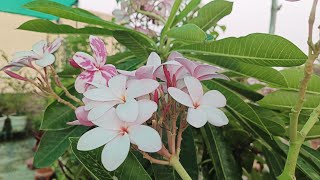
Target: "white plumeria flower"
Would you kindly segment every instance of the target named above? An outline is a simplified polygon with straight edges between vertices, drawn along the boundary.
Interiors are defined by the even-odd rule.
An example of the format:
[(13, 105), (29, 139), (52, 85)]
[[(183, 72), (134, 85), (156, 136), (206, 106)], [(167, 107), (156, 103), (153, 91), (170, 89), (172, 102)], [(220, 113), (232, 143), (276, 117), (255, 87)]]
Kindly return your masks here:
[(203, 91), (202, 86), (199, 80), (191, 76), (183, 78), (185, 83), (189, 94), (188, 94), (177, 88), (171, 87), (168, 90), (169, 94), (179, 103), (189, 107), (188, 112), (187, 118), (187, 122), (194, 127), (199, 128), (203, 126), (207, 121), (213, 125), (218, 126), (222, 126), (228, 124), (228, 120), (224, 113), (218, 108), (226, 106), (226, 99), (223, 94), (216, 90), (212, 90), (207, 92), (203, 95)]
[(143, 100), (139, 102), (140, 109), (139, 114), (135, 122), (129, 123), (121, 121), (118, 117), (114, 108), (112, 108), (100, 118), (93, 122), (99, 126), (87, 132), (81, 136), (79, 140), (77, 145), (77, 149), (83, 151), (87, 151), (92, 150), (105, 145), (102, 151), (101, 156), (101, 161), (104, 166), (108, 171), (112, 171), (116, 169), (123, 163), (127, 156), (130, 148), (130, 143), (137, 145), (139, 149), (145, 152), (155, 152), (159, 151), (162, 147), (161, 139), (157, 131), (150, 127), (142, 124), (151, 117), (153, 113), (157, 110), (157, 106), (156, 102)]
[(32, 46), (32, 51), (22, 51), (15, 53), (14, 58), (14, 59), (20, 61), (18, 60), (22, 59), (30, 58), (36, 61), (34, 62), (41, 67), (45, 67), (50, 65), (54, 63), (55, 59), (55, 57), (53, 54), (61, 45), (61, 43), (63, 39), (62, 38), (58, 38), (50, 44), (46, 43), (48, 42), (44, 40), (42, 40), (38, 42)]
[(126, 122), (133, 122), (137, 119), (139, 110), (138, 102), (135, 98), (147, 95), (151, 93), (156, 90), (159, 85), (157, 81), (151, 79), (131, 80), (127, 81), (127, 77), (123, 75), (118, 75), (111, 78), (108, 83), (108, 87), (99, 87), (95, 89), (91, 89), (85, 92), (84, 95), (85, 97), (93, 102), (87, 105), (86, 106), (86, 110), (91, 109), (88, 115), (88, 119), (92, 121), (100, 117), (112, 107), (118, 105), (116, 108), (116, 112), (120, 119)]

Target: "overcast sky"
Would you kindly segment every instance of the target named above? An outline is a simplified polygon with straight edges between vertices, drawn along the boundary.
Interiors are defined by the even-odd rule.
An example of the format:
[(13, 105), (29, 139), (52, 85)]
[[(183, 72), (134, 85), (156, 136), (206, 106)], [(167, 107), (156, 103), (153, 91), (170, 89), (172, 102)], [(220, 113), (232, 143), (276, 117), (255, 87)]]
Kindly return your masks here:
[[(261, 32), (268, 33), (270, 14), (271, 0), (235, 0), (232, 13), (228, 16), (219, 22), (219, 24), (226, 25), (227, 30), (221, 37), (242, 36), (255, 32)], [(278, 14), (276, 29), (276, 34), (284, 37), (290, 40), (306, 52), (307, 48), (306, 42), (307, 36), (307, 25), (309, 12), (312, 4), (312, 0), (302, 0), (299, 2), (286, 2), (283, 0), (279, 0), (282, 7)], [(116, 6), (116, 0), (80, 0), (79, 7), (87, 9), (110, 14)], [(316, 25), (319, 25), (320, 18), (317, 18)], [(203, 0), (203, 2), (208, 2), (211, 0)], [(315, 34), (319, 34), (317, 30)]]

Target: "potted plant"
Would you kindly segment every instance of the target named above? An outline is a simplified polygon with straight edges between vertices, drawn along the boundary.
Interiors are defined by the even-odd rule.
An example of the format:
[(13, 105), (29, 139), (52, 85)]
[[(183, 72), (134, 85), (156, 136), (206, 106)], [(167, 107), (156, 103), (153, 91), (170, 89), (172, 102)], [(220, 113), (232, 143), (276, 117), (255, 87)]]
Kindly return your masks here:
[(10, 107), (12, 113), (9, 116), (10, 121), (11, 119), (12, 132), (19, 132), (24, 131), (25, 128), (27, 124), (26, 108), (27, 100), (28, 102), (28, 97), (26, 94), (28, 90), (27, 84), (24, 82), (8, 82), (9, 86), (12, 87), (14, 94), (8, 94), (7, 98), (8, 98), (6, 102), (7, 102)]

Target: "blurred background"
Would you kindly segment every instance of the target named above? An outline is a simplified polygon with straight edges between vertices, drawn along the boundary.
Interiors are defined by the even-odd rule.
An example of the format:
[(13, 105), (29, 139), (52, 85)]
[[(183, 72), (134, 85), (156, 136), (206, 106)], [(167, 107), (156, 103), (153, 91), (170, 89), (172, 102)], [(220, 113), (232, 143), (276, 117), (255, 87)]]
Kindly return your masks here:
[[(32, 165), (32, 158), (42, 132), (39, 129), (44, 109), (53, 99), (44, 98), (33, 93), (34, 89), (23, 82), (11, 79), (5, 74), (0, 71), (0, 179), (33, 179), (38, 174), (53, 174), (61, 179), (65, 178), (62, 171), (53, 172), (49, 169), (33, 170)], [(309, 11), (313, 2), (308, 0), (292, 3), (281, 0), (234, 0), (233, 10), (231, 14), (218, 22), (220, 28), (216, 30), (214, 36), (218, 39), (229, 37), (237, 37), (246, 35), (250, 33), (256, 32), (277, 34), (290, 40), (306, 53), (307, 49), (307, 26)], [(88, 35), (55, 35), (31, 32), (17, 29), (20, 25), (29, 20), (37, 18), (49, 19), (58, 23), (68, 24), (74, 27), (82, 27), (86, 25), (79, 23), (69, 22), (63, 19), (58, 19), (54, 17), (23, 10), (20, 6), (31, 0), (12, 0), (8, 1), (0, 1), (0, 68), (8, 63), (12, 58), (13, 53), (17, 51), (28, 50), (32, 47), (32, 45), (40, 40), (46, 40), (51, 41), (58, 36), (63, 36), (65, 40), (64, 44), (56, 55), (58, 60), (55, 65), (59, 69), (63, 69), (67, 64), (69, 59), (76, 51), (90, 51), (88, 45)], [(120, 4), (115, 0), (57, 0), (56, 2), (62, 3), (69, 6), (79, 7), (88, 10), (93, 13), (106, 20), (114, 20), (114, 10), (120, 8)], [(104, 38), (106, 43), (109, 55), (113, 53), (118, 49), (112, 39)], [(32, 77), (36, 76), (27, 70), (23, 70), (23, 75)], [(209, 0), (203, 0), (203, 4), (209, 2)], [(316, 24), (320, 24), (320, 19), (318, 18)], [(61, 166), (60, 161), (56, 166)], [(318, 31), (313, 34), (319, 34)]]

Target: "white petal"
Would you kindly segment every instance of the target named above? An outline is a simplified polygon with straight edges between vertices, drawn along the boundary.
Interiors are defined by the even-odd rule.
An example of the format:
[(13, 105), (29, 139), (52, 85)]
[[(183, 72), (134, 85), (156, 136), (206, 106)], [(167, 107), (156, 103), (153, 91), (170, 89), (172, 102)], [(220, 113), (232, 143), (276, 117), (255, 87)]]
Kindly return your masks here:
[(156, 152), (160, 150), (162, 146), (162, 144), (160, 136), (158, 132), (154, 129), (150, 127), (143, 125), (136, 125), (128, 128), (130, 138), (131, 142), (132, 142), (137, 145), (140, 150), (147, 152)]
[(20, 51), (15, 53), (14, 53), (13, 57), (14, 59), (18, 58), (29, 57), (36, 58), (39, 56), (33, 51)]
[(55, 56), (53, 54), (45, 53), (42, 59), (36, 60), (35, 62), (38, 66), (43, 67), (45, 67), (54, 63), (55, 59)]
[(115, 131), (107, 130), (103, 128), (98, 127), (91, 130), (90, 130), (81, 136), (79, 140), (77, 145), (77, 149), (83, 151), (87, 151), (95, 149), (105, 144), (113, 139), (119, 134), (118, 131)]
[(221, 126), (228, 124), (229, 120), (228, 119), (222, 110), (215, 108), (210, 108), (208, 107), (204, 108), (200, 106), (199, 108), (204, 109), (207, 114), (208, 118), (208, 122), (213, 125), (216, 126), (220, 127)]
[(109, 130), (117, 130), (117, 131), (121, 129), (121, 127), (125, 126), (125, 123), (119, 119), (116, 113), (116, 112), (115, 108), (111, 108), (110, 110), (105, 113), (99, 118), (91, 122), (98, 126), (102, 127)]
[(47, 42), (44, 40), (42, 40), (38, 42), (32, 46), (32, 50), (39, 55), (42, 56), (45, 51), (45, 50), (47, 47)]
[(84, 109), (87, 111), (88, 111), (96, 107), (100, 106), (106, 102), (100, 101), (93, 101), (88, 99), (88, 98), (85, 97), (84, 96), (83, 101), (85, 105)]
[(142, 96), (150, 93), (154, 91), (159, 85), (160, 84), (156, 81), (151, 79), (140, 79), (142, 80), (138, 80), (133, 83), (131, 83), (129, 87), (127, 89), (127, 97), (134, 98)]
[(205, 125), (207, 121), (207, 115), (205, 111), (199, 108), (195, 109), (193, 108), (189, 108), (188, 111), (187, 118), (187, 122), (192, 126), (196, 128), (199, 128)]
[(215, 107), (224, 107), (226, 104), (226, 99), (224, 95), (218, 91), (214, 90), (213, 90), (206, 92), (202, 98), (201, 97), (200, 104), (203, 105)]
[(149, 66), (154, 66), (155, 68), (161, 65), (161, 61), (160, 57), (157, 53), (153, 52), (149, 55), (147, 62), (148, 63), (145, 65)]
[(182, 91), (178, 89), (173, 87), (169, 87), (168, 90), (169, 93), (171, 97), (181, 104), (182, 104), (189, 107), (193, 107), (193, 103), (189, 95)]
[(194, 103), (195, 102), (199, 102), (201, 98), (203, 95), (203, 91), (202, 86), (199, 80), (191, 76), (189, 76), (184, 78), (184, 81), (188, 90), (190, 96)]
[(119, 100), (113, 93), (111, 89), (106, 87), (101, 88), (91, 89), (85, 92), (84, 95), (87, 98), (96, 101), (114, 101)]
[(147, 99), (143, 99), (138, 101), (139, 107), (139, 113), (137, 118), (138, 119), (131, 124), (134, 124), (139, 125), (143, 123), (149, 119), (150, 119), (153, 114), (153, 113), (157, 111), (157, 104), (153, 101)]
[(115, 105), (118, 103), (114, 101), (110, 101), (112, 102), (105, 102), (102, 104), (91, 109), (88, 114), (88, 120), (93, 121), (99, 118), (103, 115), (110, 109)]
[(120, 75), (122, 74), (115, 76), (111, 78), (108, 82), (109, 87), (116, 96), (120, 98), (125, 95), (126, 85), (127, 77), (124, 75)]
[(117, 105), (116, 112), (117, 114), (120, 119), (121, 120), (127, 122), (132, 122), (136, 121), (138, 116), (139, 110), (139, 106), (137, 101), (133, 99), (130, 99), (125, 102), (125, 103)]
[(128, 135), (126, 133), (125, 135), (117, 137), (107, 144), (105, 146), (102, 151), (101, 156), (101, 160), (104, 167), (109, 171), (113, 171), (116, 169), (123, 163), (127, 156), (129, 152), (130, 144), (130, 140)]

